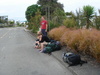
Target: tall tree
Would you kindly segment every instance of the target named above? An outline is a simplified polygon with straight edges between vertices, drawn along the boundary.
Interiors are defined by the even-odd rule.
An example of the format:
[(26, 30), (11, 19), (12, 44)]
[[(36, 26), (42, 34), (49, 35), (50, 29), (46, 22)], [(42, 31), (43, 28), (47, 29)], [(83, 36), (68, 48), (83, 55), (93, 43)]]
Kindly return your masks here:
[(86, 28), (88, 29), (90, 24), (90, 20), (93, 16), (94, 12), (94, 7), (93, 7), (89, 5), (83, 7), (83, 12), (84, 16), (86, 19)]
[(40, 25), (40, 19), (41, 21), (40, 17), (41, 19), (41, 13), (38, 9), (37, 12), (36, 12), (34, 17), (31, 17), (30, 22), (28, 22), (28, 29), (32, 29), (33, 32), (35, 32), (39, 29)]
[(34, 22), (33, 26), (32, 30), (33, 28), (33, 32), (37, 32), (40, 26), (40, 22), (41, 18), (40, 20), (41, 16), (41, 12), (38, 10), (35, 14), (35, 16), (33, 20), (33, 24)]
[(30, 21), (31, 17), (34, 17), (36, 12), (38, 12), (36, 11), (40, 9), (40, 7), (39, 6), (35, 4), (36, 5), (32, 5), (28, 7), (25, 13), (27, 21)]
[[(98, 29), (100, 29), (100, 15), (96, 15), (98, 14), (96, 12), (95, 14), (94, 23), (95, 25), (94, 26)], [(100, 10), (98, 10), (99, 14), (100, 14)]]
[[(59, 3), (58, 0), (38, 0), (37, 4), (41, 6), (41, 13), (42, 13), (42, 15), (45, 15), (48, 21), (48, 26), (49, 26), (49, 29), (53, 28), (54, 26), (53, 25), (55, 25), (55, 23), (58, 24), (60, 23), (57, 21), (54, 23), (54, 21), (51, 20), (54, 19), (54, 17), (55, 17), (56, 20), (58, 20), (59, 18), (55, 16), (58, 16), (58, 12), (61, 13), (63, 11), (64, 13), (63, 4)], [(54, 14), (57, 11), (58, 8), (60, 9), (58, 10), (57, 14)], [(60, 10), (61, 12), (59, 12)], [(53, 15), (54, 15), (54, 16)], [(60, 16), (61, 16), (61, 15)], [(58, 22), (58, 23), (57, 22)], [(51, 24), (52, 24), (52, 25)]]
[(56, 1), (59, 1), (57, 0), (38, 0), (37, 4), (41, 6), (41, 10), (43, 15), (46, 15), (51, 14), (55, 11), (56, 7), (61, 9), (62, 11), (63, 9), (63, 4), (62, 4)]
[(59, 8), (57, 8), (53, 13), (52, 17), (53, 16), (52, 20), (54, 21), (55, 24), (55, 22), (59, 24), (57, 25), (62, 25), (63, 20), (66, 18), (66, 13), (62, 10)]
[(78, 29), (79, 28), (83, 28), (81, 27), (85, 26), (85, 19), (82, 11), (79, 9), (80, 10), (76, 10), (76, 19)]

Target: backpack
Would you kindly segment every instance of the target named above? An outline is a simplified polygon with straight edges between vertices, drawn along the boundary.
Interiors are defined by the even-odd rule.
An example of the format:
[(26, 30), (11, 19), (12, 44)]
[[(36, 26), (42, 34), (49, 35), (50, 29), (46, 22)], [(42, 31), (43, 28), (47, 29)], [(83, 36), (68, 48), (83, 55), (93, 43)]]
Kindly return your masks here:
[(57, 50), (61, 50), (61, 45), (59, 41), (56, 41), (55, 52)]
[(56, 40), (50, 40), (50, 43), (56, 43)]
[(55, 40), (51, 40), (50, 44), (54, 44), (55, 46), (54, 47), (54, 51), (61, 50), (61, 46), (60, 42)]
[(56, 44), (54, 43), (50, 43), (45, 46), (47, 47), (51, 47), (52, 49), (52, 51), (54, 51)]
[(53, 51), (51, 47), (45, 47), (42, 52), (45, 53), (50, 53), (50, 55), (52, 51)]
[(44, 50), (43, 48), (43, 53), (50, 53), (54, 51), (59, 50), (61, 49), (60, 42), (58, 41), (52, 40), (52, 42), (51, 42), (45, 46)]
[(87, 63), (87, 61), (85, 61), (81, 60), (81, 59), (80, 55), (69, 52), (67, 53), (63, 53), (63, 61), (69, 64), (69, 66), (72, 66), (80, 64), (81, 67), (83, 63)]

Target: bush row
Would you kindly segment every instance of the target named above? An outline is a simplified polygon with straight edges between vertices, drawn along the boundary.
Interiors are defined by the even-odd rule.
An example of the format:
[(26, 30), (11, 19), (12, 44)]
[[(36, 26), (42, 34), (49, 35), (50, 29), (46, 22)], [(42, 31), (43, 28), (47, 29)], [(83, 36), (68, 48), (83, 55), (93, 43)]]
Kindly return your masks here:
[(55, 40), (59, 40), (63, 45), (67, 45), (66, 46), (71, 48), (72, 49), (73, 49), (78, 52), (90, 55), (94, 57), (100, 62), (100, 31), (99, 31), (95, 29), (69, 29), (64, 26), (60, 26), (60, 27), (52, 29), (53, 30), (49, 31), (49, 37), (55, 39)]

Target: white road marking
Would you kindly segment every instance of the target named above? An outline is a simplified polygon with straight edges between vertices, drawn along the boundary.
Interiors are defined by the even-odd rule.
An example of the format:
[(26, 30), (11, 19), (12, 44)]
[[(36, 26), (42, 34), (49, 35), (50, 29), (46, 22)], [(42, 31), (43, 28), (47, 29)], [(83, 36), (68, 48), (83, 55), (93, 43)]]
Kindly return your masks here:
[(2, 38), (7, 35), (10, 31), (9, 29), (9, 31), (2, 35), (0, 38)]

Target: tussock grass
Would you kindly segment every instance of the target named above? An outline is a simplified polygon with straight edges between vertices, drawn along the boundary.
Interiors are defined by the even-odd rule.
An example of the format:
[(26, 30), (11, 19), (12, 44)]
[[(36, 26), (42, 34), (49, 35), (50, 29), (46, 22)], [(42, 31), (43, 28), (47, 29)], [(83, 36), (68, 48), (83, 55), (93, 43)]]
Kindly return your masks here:
[(86, 29), (69, 29), (64, 26), (63, 26), (56, 28), (52, 29), (49, 33), (49, 36), (54, 39), (57, 40), (61, 41), (62, 44), (67, 46), (71, 48), (72, 49), (73, 49), (78, 52), (90, 55), (94, 57), (100, 62), (100, 31), (95, 29), (90, 29), (92, 30)]
[(60, 27), (52, 29), (52, 30), (48, 32), (50, 33), (48, 33), (50, 38), (52, 38), (56, 40), (59, 40), (60, 42), (60, 39), (66, 30), (66, 27), (64, 26), (60, 26)]

